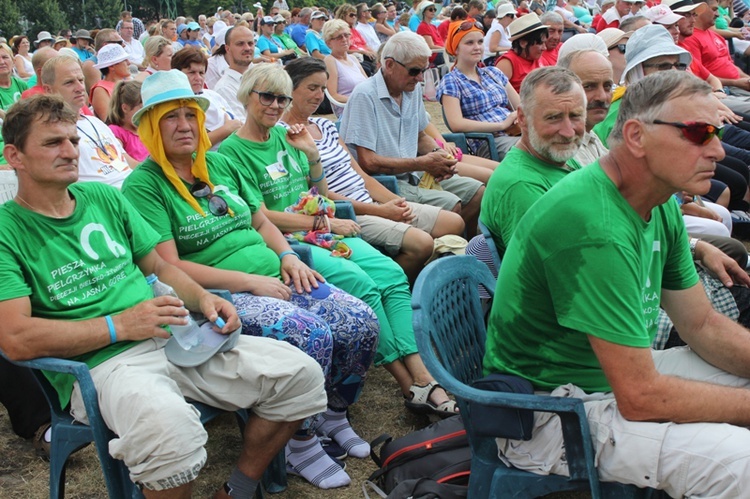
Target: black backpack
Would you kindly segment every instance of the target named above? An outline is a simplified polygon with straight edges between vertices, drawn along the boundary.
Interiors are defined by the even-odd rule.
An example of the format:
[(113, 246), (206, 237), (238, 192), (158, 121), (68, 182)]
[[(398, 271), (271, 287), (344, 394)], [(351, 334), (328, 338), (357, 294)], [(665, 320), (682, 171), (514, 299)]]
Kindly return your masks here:
[[(423, 429), (411, 433), (395, 440), (388, 435), (381, 435), (371, 443), (371, 457), (379, 468), (368, 478), (387, 494), (389, 498), (412, 497), (466, 497), (468, 481), (470, 473), (471, 453), (461, 415), (456, 415), (432, 424)], [(427, 495), (418, 495), (414, 493), (423, 488)], [(381, 445), (379, 457), (376, 453), (376, 448)]]

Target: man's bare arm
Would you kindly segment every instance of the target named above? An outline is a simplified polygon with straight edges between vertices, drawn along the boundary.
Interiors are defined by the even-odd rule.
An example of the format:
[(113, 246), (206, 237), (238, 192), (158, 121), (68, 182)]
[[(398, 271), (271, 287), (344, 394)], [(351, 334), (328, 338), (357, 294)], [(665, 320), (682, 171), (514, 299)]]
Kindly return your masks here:
[(658, 422), (669, 421), (681, 423), (700, 422), (723, 422), (746, 426), (750, 425), (750, 390), (729, 387), (664, 375), (657, 371), (652, 358), (650, 349), (628, 347), (612, 343), (589, 335), (590, 343), (598, 359), (613, 390), (618, 405), (618, 409), (626, 419), (634, 421), (653, 421)]

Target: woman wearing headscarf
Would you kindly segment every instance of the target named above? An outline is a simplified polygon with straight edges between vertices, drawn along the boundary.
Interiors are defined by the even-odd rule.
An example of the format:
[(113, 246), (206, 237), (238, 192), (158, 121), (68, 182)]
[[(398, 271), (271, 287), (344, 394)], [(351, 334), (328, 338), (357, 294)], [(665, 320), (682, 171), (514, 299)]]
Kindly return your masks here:
[[(123, 192), (161, 236), (157, 251), (163, 258), (177, 266), (206, 288), (229, 289), (241, 319), (244, 334), (270, 337), (289, 342), (318, 361), (326, 377), (329, 410), (318, 416), (317, 422), (308, 421), (287, 446), (288, 472), (299, 474), (318, 487), (329, 488), (347, 485), (350, 481), (343, 469), (325, 454), (315, 434), (315, 430), (330, 436), (352, 456), (367, 457), (370, 447), (353, 431), (346, 418), (346, 408), (357, 400), (377, 344), (378, 324), (372, 310), (361, 301), (324, 282), (321, 276), (303, 263), (280, 232), (264, 215), (254, 195), (254, 189), (238, 174), (239, 168), (224, 156), (208, 151), (210, 144), (204, 124), (207, 99), (194, 93), (185, 74), (177, 70), (156, 72), (142, 83), (143, 108), (133, 117), (142, 140), (150, 154), (123, 186)], [(304, 130), (294, 136), (304, 141)]]
[[(519, 96), (503, 72), (495, 67), (478, 67), (483, 57), (483, 46), (484, 34), (480, 26), (472, 19), (464, 21), (456, 21), (449, 26), (445, 52), (455, 57), (455, 62), (451, 70), (440, 81), (437, 91), (437, 97), (443, 107), (447, 124), (453, 132), (491, 132), (495, 138), (495, 146), (501, 158), (519, 139), (515, 136), (509, 136), (506, 132), (516, 123), (516, 113), (514, 109), (519, 105)], [(482, 148), (488, 146), (482, 141), (478, 141), (476, 145), (479, 156), (489, 156), (482, 153)]]

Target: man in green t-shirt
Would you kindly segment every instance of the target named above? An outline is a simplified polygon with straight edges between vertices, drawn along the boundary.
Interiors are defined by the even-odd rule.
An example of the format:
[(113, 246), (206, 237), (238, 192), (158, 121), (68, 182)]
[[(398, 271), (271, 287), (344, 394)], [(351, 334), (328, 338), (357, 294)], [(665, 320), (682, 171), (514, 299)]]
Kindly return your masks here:
[[(724, 154), (714, 124), (720, 123), (718, 104), (707, 84), (687, 73), (667, 70), (647, 77), (628, 88), (610, 139), (610, 153), (594, 163), (565, 177), (537, 202), (522, 219), (507, 249), (498, 280), (497, 297), (491, 310), (484, 366), (486, 371), (514, 374), (530, 380), (537, 390), (560, 396), (583, 397), (595, 447), (597, 467), (601, 479), (661, 489), (673, 497), (742, 497), (750, 488), (750, 431), (750, 332), (712, 309), (698, 281), (678, 206), (669, 200), (675, 191), (707, 192), (716, 163)], [(555, 418), (537, 413), (535, 438), (527, 442), (498, 440), (500, 452), (513, 464), (533, 472), (568, 473), (559, 425)], [(649, 347), (656, 330), (655, 318), (661, 304), (689, 346), (654, 352)], [(678, 150), (681, 162), (673, 161)]]
[(489, 228), (499, 252), (503, 254), (521, 219), (531, 206), (555, 184), (567, 175), (572, 169), (566, 164), (576, 154), (585, 132), (586, 116), (586, 97), (579, 78), (568, 70), (552, 66), (539, 69), (529, 74), (522, 85), (518, 121), (522, 131), (521, 139), (508, 153), (490, 178), (483, 198), (480, 219)]
[[(221, 330), (224, 335), (241, 327), (233, 305), (203, 289), (176, 267), (163, 260), (154, 249), (160, 238), (116, 189), (98, 182), (78, 183), (78, 137), (75, 112), (58, 96), (40, 95), (19, 102), (8, 111), (2, 132), (5, 142), (3, 154), (18, 175), (19, 187), (17, 197), (0, 208), (0, 283), (0, 315), (4, 318), (0, 348), (12, 361), (50, 356), (80, 360), (89, 366), (104, 421), (117, 436), (109, 443), (110, 453), (127, 464), (132, 481), (142, 484), (147, 497), (190, 497), (193, 482), (206, 460), (205, 444), (207, 436), (196, 411), (185, 398), (228, 410), (252, 407), (253, 413), (244, 431), (244, 450), (230, 479), (215, 497), (251, 497), (265, 468), (305, 418), (326, 410), (324, 379), (318, 363), (293, 346), (270, 339), (240, 335), (234, 348), (215, 355), (196, 367), (179, 367), (166, 359), (165, 347), (169, 333), (165, 325), (185, 325), (186, 308), (200, 312), (213, 323), (221, 316), (226, 323)], [(79, 388), (68, 375), (45, 373), (58, 392), (61, 406), (69, 406), (74, 418), (87, 421)], [(154, 273), (179, 295), (155, 297), (144, 276)]]

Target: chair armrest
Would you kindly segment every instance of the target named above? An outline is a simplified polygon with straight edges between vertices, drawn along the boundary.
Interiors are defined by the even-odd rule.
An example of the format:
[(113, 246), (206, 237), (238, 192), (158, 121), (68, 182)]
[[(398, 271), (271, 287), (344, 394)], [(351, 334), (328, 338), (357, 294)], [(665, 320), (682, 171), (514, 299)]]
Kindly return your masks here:
[(375, 174), (370, 176), (379, 182), (390, 191), (398, 196), (400, 194), (396, 177), (392, 175)]
[(487, 142), (489, 154), (492, 161), (500, 161), (499, 155), (496, 147), (493, 134), (484, 132), (466, 132), (465, 135), (467, 139), (483, 140)]
[(343, 219), (349, 219), (356, 222), (356, 215), (351, 202), (343, 200), (334, 201), (336, 209), (335, 216), (336, 214), (336, 218)]

